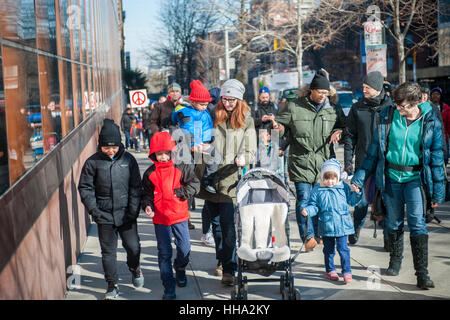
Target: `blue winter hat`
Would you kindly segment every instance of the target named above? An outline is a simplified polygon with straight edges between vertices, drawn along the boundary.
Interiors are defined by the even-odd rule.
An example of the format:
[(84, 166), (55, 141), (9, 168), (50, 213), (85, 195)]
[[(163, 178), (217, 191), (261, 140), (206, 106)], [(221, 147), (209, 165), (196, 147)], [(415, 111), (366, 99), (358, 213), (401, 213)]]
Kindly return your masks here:
[(430, 95), (431, 95), (435, 92), (437, 91), (442, 97), (442, 89), (438, 87), (436, 87), (434, 88), (430, 91)]
[(330, 159), (324, 162), (321, 168), (321, 180), (323, 180), (323, 176), (325, 172), (333, 172), (337, 174), (338, 180), (339, 181), (341, 181), (343, 168), (339, 161), (333, 158)]
[(263, 88), (262, 86), (259, 90), (259, 94), (264, 93), (269, 93), (270, 95), (270, 91), (268, 87), (263, 86)]

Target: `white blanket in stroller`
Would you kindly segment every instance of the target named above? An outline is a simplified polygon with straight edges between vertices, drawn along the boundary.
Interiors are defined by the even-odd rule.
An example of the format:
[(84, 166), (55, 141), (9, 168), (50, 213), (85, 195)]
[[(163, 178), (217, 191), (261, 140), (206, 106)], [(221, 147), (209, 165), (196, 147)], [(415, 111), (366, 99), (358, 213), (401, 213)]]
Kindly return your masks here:
[[(240, 207), (240, 216), (242, 228), (241, 244), (237, 251), (238, 257), (244, 260), (252, 262), (259, 260), (268, 260), (273, 263), (285, 261), (290, 258), (290, 251), (288, 244), (285, 225), (288, 211), (288, 207), (286, 203), (260, 203)], [(272, 247), (268, 247), (268, 240), (270, 224), (272, 220)], [(255, 237), (255, 242), (252, 246), (253, 234)]]

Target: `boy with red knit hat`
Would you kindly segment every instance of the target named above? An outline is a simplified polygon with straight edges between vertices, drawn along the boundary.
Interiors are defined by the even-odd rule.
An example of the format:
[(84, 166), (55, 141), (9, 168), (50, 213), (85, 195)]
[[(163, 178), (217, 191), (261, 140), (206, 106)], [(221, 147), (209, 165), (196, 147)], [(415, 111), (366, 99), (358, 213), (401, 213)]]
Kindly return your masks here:
[[(145, 172), (142, 181), (143, 188), (142, 207), (146, 214), (153, 219), (158, 251), (158, 260), (164, 291), (163, 299), (176, 299), (175, 289), (176, 284), (180, 287), (185, 287), (187, 283), (185, 268), (189, 262), (190, 248), (190, 238), (188, 226), (188, 220), (189, 216), (187, 199), (192, 197), (200, 190), (200, 184), (192, 168), (189, 164), (180, 163), (175, 165), (173, 161), (172, 152), (176, 151), (176, 144), (168, 132), (159, 132), (154, 134), (151, 140), (149, 157), (153, 162)], [(174, 236), (177, 253), (173, 266), (176, 272), (176, 279), (173, 275), (172, 262), (172, 247), (171, 243), (172, 235)]]
[(221, 160), (221, 158), (212, 145), (213, 137), (213, 121), (207, 108), (212, 99), (209, 92), (200, 80), (195, 80), (190, 83), (191, 91), (188, 102), (182, 102), (175, 108), (172, 114), (172, 120), (173, 124), (178, 125), (184, 132), (184, 133), (192, 138), (190, 147), (192, 151), (208, 155), (210, 158), (206, 160), (205, 172), (201, 182), (202, 187), (210, 193), (217, 193), (213, 185), (213, 180)]

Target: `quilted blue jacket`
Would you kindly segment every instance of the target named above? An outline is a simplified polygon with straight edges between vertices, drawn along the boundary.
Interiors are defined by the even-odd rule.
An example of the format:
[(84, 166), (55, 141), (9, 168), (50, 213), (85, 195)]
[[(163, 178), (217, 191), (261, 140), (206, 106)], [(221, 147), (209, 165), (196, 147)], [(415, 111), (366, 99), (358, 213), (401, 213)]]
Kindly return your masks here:
[(174, 110), (172, 114), (172, 121), (174, 125), (178, 124), (181, 129), (188, 133), (192, 135), (192, 141), (191, 146), (201, 143), (206, 143), (212, 141), (213, 133), (213, 122), (208, 110), (201, 111), (197, 110), (192, 106), (188, 104), (179, 104)]
[[(446, 177), (444, 169), (443, 141), (442, 136), (441, 123), (432, 110), (423, 115), (422, 126), (422, 135), (420, 145), (422, 164), (420, 175), (421, 183), (425, 187), (425, 191), (430, 197), (432, 202), (443, 203), (445, 199), (445, 183)], [(380, 121), (373, 135), (371, 143), (361, 167), (355, 174), (351, 182), (361, 188), (368, 177), (373, 173), (375, 174), (375, 182), (378, 189), (384, 192), (386, 178), (388, 175), (386, 167), (386, 154), (387, 150), (389, 133), (395, 108), (394, 106), (388, 106), (380, 112)]]
[(345, 182), (341, 182), (332, 187), (321, 186), (318, 182), (314, 187), (311, 193), (310, 199), (306, 208), (309, 216), (313, 216), (318, 215), (318, 231), (320, 236), (331, 237), (340, 237), (352, 234), (354, 233), (353, 219), (349, 210), (349, 206), (354, 206), (358, 205), (362, 198), (362, 192), (357, 193), (351, 191), (349, 186)]

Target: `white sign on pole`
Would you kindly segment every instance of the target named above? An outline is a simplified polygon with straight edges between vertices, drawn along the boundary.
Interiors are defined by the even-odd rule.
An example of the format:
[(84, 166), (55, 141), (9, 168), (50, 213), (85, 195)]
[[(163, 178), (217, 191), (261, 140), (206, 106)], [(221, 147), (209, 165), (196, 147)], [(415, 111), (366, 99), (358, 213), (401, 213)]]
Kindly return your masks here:
[(367, 62), (366, 65), (367, 73), (374, 71), (380, 71), (384, 77), (387, 77), (387, 69), (386, 52), (387, 46), (385, 45), (377, 45), (379, 46), (374, 46), (366, 47)]
[(145, 107), (149, 105), (149, 100), (147, 96), (147, 90), (145, 89), (141, 89), (139, 90), (130, 90), (129, 94), (130, 96), (130, 100), (132, 108), (136, 108)]
[(371, 46), (382, 45), (383, 43), (383, 27), (381, 22), (379, 21), (369, 21), (364, 23), (364, 34), (365, 46)]

